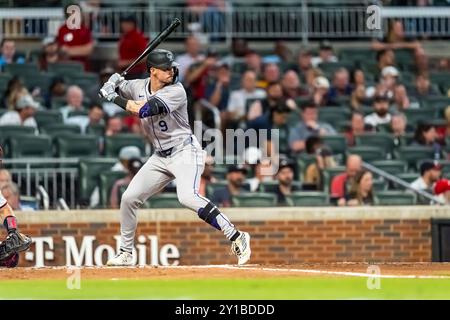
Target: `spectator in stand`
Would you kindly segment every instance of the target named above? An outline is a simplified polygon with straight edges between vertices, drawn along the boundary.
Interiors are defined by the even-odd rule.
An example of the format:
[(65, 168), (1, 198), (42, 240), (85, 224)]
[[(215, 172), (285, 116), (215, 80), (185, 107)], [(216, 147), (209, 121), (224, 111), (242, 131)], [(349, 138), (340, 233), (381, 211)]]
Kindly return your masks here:
[(309, 93), (306, 89), (302, 88), (300, 79), (297, 73), (293, 70), (289, 70), (284, 73), (284, 74), (281, 80), (281, 84), (283, 89), (283, 93), (286, 98), (295, 99), (299, 97), (305, 97), (309, 95)]
[(28, 206), (23, 206), (23, 205), (20, 200), (20, 192), (18, 187), (15, 183), (11, 182), (5, 184), (1, 186), (0, 191), (0, 192), (11, 207), (14, 211), (25, 211), (33, 210), (33, 208), (29, 208)]
[(352, 182), (349, 193), (346, 199), (342, 198), (338, 200), (338, 205), (341, 206), (347, 205), (348, 206), (367, 206), (374, 205), (375, 199), (374, 200), (373, 183), (373, 176), (371, 172), (366, 170), (360, 170), (356, 175)]
[(16, 55), (16, 48), (15, 41), (11, 40), (12, 39), (3, 38), (1, 42), (0, 43), (0, 70), (2, 70), (5, 64), (10, 64), (14, 63), (18, 64), (22, 64), (26, 61), (23, 57), (19, 56)]
[(91, 32), (87, 26), (81, 21), (79, 28), (73, 28), (67, 25), (73, 20), (70, 17), (73, 12), (67, 12), (67, 5), (64, 9), (64, 13), (66, 17), (66, 22), (58, 29), (57, 41), (61, 52), (71, 60), (83, 63), (85, 70), (90, 70), (90, 62), (89, 60), (92, 54), (94, 47), (94, 41), (92, 37)]
[[(306, 88), (310, 94), (311, 95), (313, 94), (315, 87), (315, 83), (317, 78), (320, 77), (326, 78), (321, 70), (317, 68), (312, 68), (308, 70), (307, 70), (304, 75)], [(329, 82), (327, 78), (327, 80), (329, 86)]]
[(379, 83), (377, 86), (376, 93), (385, 95), (390, 99), (392, 99), (394, 95), (395, 89), (398, 84), (398, 80), (399, 74), (398, 70), (395, 67), (389, 66), (384, 68), (383, 69), (381, 73), (381, 78)]
[(432, 96), (439, 96), (440, 94), (431, 84), (429, 79), (427, 75), (423, 74), (420, 74), (416, 76), (414, 89), (413, 87), (411, 91), (410, 95), (418, 99), (425, 98)]
[(119, 192), (121, 187), (126, 186), (130, 183), (133, 178), (142, 166), (143, 165), (142, 161), (138, 158), (133, 158), (128, 161), (127, 171), (127, 175), (123, 178), (115, 181), (111, 190), (109, 199), (110, 208), (115, 209), (119, 208), (120, 203), (119, 198)]
[(406, 116), (402, 113), (396, 113), (392, 115), (391, 120), (391, 130), (394, 141), (395, 146), (400, 146), (402, 143), (402, 138), (406, 136), (407, 130), (406, 132), (407, 126), (407, 120)]
[(247, 70), (251, 70), (255, 72), (258, 78), (262, 75), (262, 60), (260, 55), (255, 51), (250, 49), (246, 54), (245, 57), (245, 61), (247, 69)]
[(291, 195), (292, 193), (297, 191), (301, 191), (299, 186), (293, 183), (294, 181), (294, 164), (290, 160), (286, 159), (281, 159), (278, 167), (278, 171), (276, 175), (276, 179), (278, 180), (278, 184), (274, 190), (277, 196), (277, 204), (280, 206), (286, 206), (288, 205), (287, 201), (287, 197)]
[(420, 177), (413, 181), (410, 186), (416, 190), (428, 191), (432, 190), (435, 183), (440, 179), (442, 167), (436, 162), (426, 161), (421, 164), (420, 169)]
[(387, 96), (383, 95), (376, 95), (373, 104), (374, 112), (366, 116), (364, 119), (365, 124), (369, 125), (373, 128), (376, 129), (378, 125), (386, 124), (391, 122), (391, 115), (389, 112), (389, 100)]
[(11, 125), (16, 125), (27, 126), (35, 128), (36, 133), (38, 133), (38, 126), (35, 119), (34, 120), (34, 115), (39, 108), (39, 104), (33, 100), (33, 98), (29, 95), (24, 95), (18, 99), (16, 105), (15, 110), (11, 110), (7, 112), (0, 117), (0, 126)]
[(364, 71), (361, 69), (357, 68), (353, 70), (351, 74), (350, 81), (353, 87), (356, 88), (357, 86), (361, 86), (365, 87), (366, 85), (366, 81)]
[(208, 85), (206, 90), (205, 97), (210, 103), (217, 107), (219, 111), (223, 112), (226, 111), (228, 105), (230, 94), (230, 86), (231, 74), (229, 66), (226, 64), (220, 64), (216, 67), (215, 76), (215, 80)]
[(327, 135), (331, 135), (336, 134), (335, 130), (330, 124), (321, 122), (318, 121), (318, 108), (314, 104), (310, 102), (302, 106), (301, 120), (299, 124), (291, 129), (289, 135), (289, 144), (290, 148), (293, 153), (297, 153), (303, 151), (305, 148), (305, 140), (309, 137), (314, 135), (318, 136)]
[(350, 76), (348, 70), (344, 68), (340, 68), (335, 71), (333, 78), (333, 84), (330, 88), (328, 92), (328, 100), (332, 102), (336, 102), (339, 97), (350, 97), (352, 92), (352, 87), (350, 83)]
[(231, 54), (228, 55), (221, 60), (221, 62), (225, 63), (231, 67), (231, 69), (235, 62), (244, 62), (245, 60), (245, 56), (249, 49), (247, 41), (243, 39), (236, 38), (232, 40), (231, 49)]
[(307, 81), (305, 76), (308, 71), (312, 69), (312, 62), (311, 64), (312, 55), (311, 51), (307, 50), (301, 50), (297, 58), (297, 70), (296, 70), (303, 81)]
[(358, 172), (362, 170), (362, 158), (358, 155), (348, 155), (346, 165), (346, 170), (345, 172), (334, 177), (331, 182), (330, 192), (333, 199), (338, 199), (338, 203), (347, 200), (345, 199), (349, 193), (351, 183), (352, 184), (353, 180)]
[(206, 195), (206, 188), (208, 184), (217, 182), (217, 180), (214, 176), (213, 173), (214, 163), (214, 159), (212, 156), (208, 155), (206, 158), (205, 162), (205, 166), (200, 180), (199, 193), (200, 195), (205, 197)]
[(364, 117), (363, 113), (357, 111), (353, 111), (352, 114), (351, 118), (350, 129), (346, 132), (344, 133), (346, 137), (348, 147), (349, 146), (355, 146), (355, 137), (361, 134), (372, 131), (370, 126), (366, 126), (364, 122)]
[(338, 59), (334, 54), (333, 48), (330, 42), (326, 40), (325, 40), (320, 43), (319, 48), (319, 55), (311, 59), (311, 63), (314, 68), (319, 67), (320, 63), (338, 62)]
[(21, 80), (19, 76), (14, 76), (13, 78), (9, 80), (7, 86), (6, 90), (4, 94), (4, 101), (3, 101), (5, 109), (13, 110), (15, 107), (18, 99), (23, 96), (25, 95), (29, 95), (28, 91)]
[(250, 105), (247, 114), (247, 120), (249, 121), (253, 120), (267, 112), (269, 112), (271, 108), (281, 105), (285, 105), (292, 110), (297, 108), (295, 102), (291, 99), (285, 99), (283, 95), (282, 85), (278, 82), (273, 82), (268, 85), (266, 89), (266, 98), (259, 100), (257, 100)]
[(429, 124), (425, 123), (419, 123), (417, 127), (414, 135), (414, 139), (411, 145), (432, 147), (435, 155), (435, 159), (439, 159), (441, 156), (442, 148), (441, 144), (436, 140), (438, 140), (438, 136), (434, 125)]
[(286, 43), (280, 40), (279, 40), (275, 42), (274, 52), (277, 57), (278, 57), (280, 61), (285, 62), (289, 62), (292, 60), (293, 54), (292, 52), (286, 44)]
[(358, 111), (364, 106), (370, 105), (371, 104), (369, 100), (366, 95), (366, 88), (362, 85), (357, 85), (353, 91), (351, 95), (350, 101), (350, 105), (353, 110)]
[(4, 185), (12, 182), (12, 178), (10, 172), (8, 170), (4, 169), (0, 169), (0, 188)]
[(200, 52), (201, 48), (200, 42), (195, 35), (189, 35), (185, 40), (185, 51), (187, 52), (181, 55), (177, 56), (176, 61), (179, 65), (178, 70), (179, 68), (179, 81), (183, 81), (188, 70), (194, 64), (204, 62), (205, 56)]
[(325, 145), (321, 145), (316, 149), (315, 154), (316, 158), (315, 162), (310, 164), (305, 170), (304, 183), (310, 184), (315, 186), (315, 190), (324, 190), (323, 170), (336, 167), (337, 165), (332, 155), (332, 151)]
[(105, 131), (105, 136), (113, 136), (122, 133), (124, 133), (124, 125), (121, 117), (117, 115), (113, 115), (115, 116), (112, 116), (107, 119), (107, 123)]
[(85, 134), (88, 127), (93, 126), (100, 125), (104, 125), (104, 112), (101, 103), (93, 103), (88, 107), (88, 116), (81, 115), (70, 117), (66, 120), (65, 124), (75, 124), (79, 126), (82, 133)]
[(396, 86), (394, 90), (393, 103), (391, 107), (392, 111), (402, 112), (407, 109), (409, 108), (414, 109), (418, 108), (419, 106), (417, 101), (411, 101), (409, 97), (408, 96), (405, 86), (400, 84)]
[(231, 197), (237, 195), (247, 192), (244, 186), (245, 177), (247, 173), (247, 169), (241, 165), (233, 165), (228, 168), (228, 170), (226, 178), (228, 182), (228, 185), (215, 191), (211, 199), (212, 202), (222, 207), (231, 207)]
[(378, 51), (376, 55), (377, 62), (378, 68), (380, 72), (386, 67), (395, 65), (395, 55), (393, 50), (389, 49), (383, 49), (379, 51)]
[[(144, 34), (137, 28), (135, 16), (130, 15), (121, 18), (120, 23), (121, 35), (118, 46), (119, 52), (118, 68), (121, 72), (126, 69), (144, 50), (147, 46), (148, 40)], [(143, 77), (146, 73), (146, 63), (144, 59), (127, 73), (127, 79), (137, 79)]]
[(280, 80), (280, 70), (277, 64), (273, 63), (267, 63), (263, 65), (263, 78), (258, 81), (257, 82), (257, 87), (264, 89), (270, 84), (268, 83), (277, 82)]
[(435, 194), (437, 199), (438, 199), (442, 202), (448, 205), (450, 204), (450, 181), (446, 179), (441, 179), (435, 183), (434, 190), (434, 194)]
[(66, 99), (67, 105), (59, 109), (63, 117), (64, 122), (66, 122), (69, 117), (71, 112), (84, 110), (83, 103), (84, 94), (82, 89), (76, 85), (72, 85), (68, 87), (66, 95)]
[(48, 65), (50, 64), (54, 64), (62, 61), (63, 59), (60, 53), (59, 47), (57, 42), (55, 38), (50, 36), (51, 37), (46, 37), (42, 42), (42, 51), (39, 60), (39, 64), (40, 70), (45, 71), (49, 70), (48, 69)]
[(436, 128), (438, 135), (441, 140), (446, 140), (444, 139), (448, 136), (450, 136), (450, 106), (449, 106), (445, 109), (444, 114), (444, 115), (446, 122), (446, 124), (445, 125), (438, 128)]
[(184, 78), (184, 84), (189, 90), (193, 99), (196, 100), (204, 98), (209, 78), (209, 74), (219, 61), (217, 52), (213, 50), (209, 50), (206, 58), (202, 61), (198, 63), (193, 63), (186, 72)]
[(319, 107), (336, 105), (335, 101), (330, 101), (328, 97), (328, 94), (330, 86), (328, 79), (322, 76), (319, 76), (314, 80), (312, 96), (311, 98), (315, 105)]
[(241, 78), (241, 89), (237, 90), (231, 92), (227, 108), (227, 118), (233, 121), (237, 121), (243, 119), (246, 113), (246, 107), (247, 99), (262, 99), (266, 97), (266, 92), (263, 90), (256, 87), (256, 75), (254, 71), (245, 71)]
[[(48, 93), (45, 97), (45, 102), (47, 107), (52, 107), (53, 101), (55, 99), (61, 98), (59, 99), (61, 99), (66, 96), (66, 92), (67, 88), (66, 83), (63, 77), (57, 77), (52, 80)], [(97, 93), (96, 97), (98, 97), (98, 90)]]
[(111, 171), (118, 171), (127, 172), (127, 168), (129, 167), (129, 162), (133, 159), (137, 158), (141, 158), (141, 152), (139, 148), (135, 146), (125, 146), (120, 149), (118, 157), (119, 161), (115, 163), (113, 167), (112, 166)]

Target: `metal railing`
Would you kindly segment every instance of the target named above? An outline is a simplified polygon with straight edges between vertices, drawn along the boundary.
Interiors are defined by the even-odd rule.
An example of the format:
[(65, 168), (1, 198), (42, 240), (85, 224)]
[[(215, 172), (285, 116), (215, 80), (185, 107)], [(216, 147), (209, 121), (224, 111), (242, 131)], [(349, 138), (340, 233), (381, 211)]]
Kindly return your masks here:
[(58, 204), (58, 199), (62, 198), (69, 204), (70, 208), (76, 208), (76, 199), (78, 172), (78, 168), (79, 158), (27, 158), (25, 159), (3, 159), (4, 166), (11, 172), (13, 179), (18, 185), (24, 196), (35, 196), (44, 189), (50, 198), (48, 200), (50, 208), (56, 208)]
[[(450, 36), (450, 8), (422, 7), (385, 7), (380, 10), (382, 25), (381, 30), (369, 30), (367, 26), (368, 15), (366, 6), (359, 6), (317, 7), (306, 1), (299, 1), (296, 5), (264, 6), (257, 4), (253, 6), (236, 6), (230, 1), (220, 8), (191, 7), (175, 6), (161, 7), (152, 2), (146, 7), (113, 7), (89, 10), (84, 12), (85, 21), (92, 30), (96, 39), (117, 39), (120, 35), (120, 15), (131, 15), (135, 17), (139, 28), (153, 36), (163, 29), (173, 17), (180, 17), (182, 24), (171, 37), (175, 39), (184, 38), (193, 31), (206, 34), (212, 40), (229, 40), (234, 37), (243, 37), (253, 39), (301, 39), (305, 42), (312, 38), (327, 38), (331, 39), (350, 38), (370, 39), (385, 33), (389, 21), (393, 19), (403, 20), (407, 36), (418, 36), (425, 35), (430, 38), (437, 37)], [(16, 38), (40, 38), (57, 33), (58, 27), (64, 23), (63, 9), (59, 8), (1, 8), (0, 13), (0, 35)]]

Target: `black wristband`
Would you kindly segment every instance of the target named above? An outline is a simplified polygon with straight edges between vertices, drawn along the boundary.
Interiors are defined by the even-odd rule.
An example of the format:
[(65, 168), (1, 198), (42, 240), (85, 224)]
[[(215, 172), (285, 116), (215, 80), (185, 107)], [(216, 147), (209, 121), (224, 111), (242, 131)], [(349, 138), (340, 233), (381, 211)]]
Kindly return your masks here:
[(121, 97), (122, 96), (118, 96), (114, 99), (114, 103), (123, 109), (126, 110), (126, 108), (128, 100)]

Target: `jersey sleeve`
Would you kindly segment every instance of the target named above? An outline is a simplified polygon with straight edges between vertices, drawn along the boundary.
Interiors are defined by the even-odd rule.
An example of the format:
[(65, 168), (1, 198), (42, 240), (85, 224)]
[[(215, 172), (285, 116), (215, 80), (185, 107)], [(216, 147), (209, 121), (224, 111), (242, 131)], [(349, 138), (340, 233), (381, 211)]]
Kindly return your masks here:
[[(140, 91), (139, 90), (139, 81), (137, 80), (126, 80), (121, 83), (118, 88), (119, 90), (119, 95), (126, 99), (133, 100), (138, 100), (134, 98), (135, 93)], [(144, 100), (143, 98), (140, 100)]]
[(167, 109), (169, 113), (174, 111), (180, 107), (185, 103), (186, 103), (187, 99), (186, 93), (182, 85), (178, 83), (178, 84), (171, 86), (167, 87), (163, 90), (158, 91), (154, 96), (157, 99), (164, 104), (165, 108)]

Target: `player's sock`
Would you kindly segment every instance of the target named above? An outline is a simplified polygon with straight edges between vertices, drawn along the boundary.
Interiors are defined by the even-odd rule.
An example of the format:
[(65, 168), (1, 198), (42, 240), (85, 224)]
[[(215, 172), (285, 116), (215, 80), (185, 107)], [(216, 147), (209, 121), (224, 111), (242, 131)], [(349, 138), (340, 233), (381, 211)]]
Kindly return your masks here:
[(4, 220), (3, 224), (6, 229), (8, 233), (8, 234), (17, 230), (17, 220), (15, 216), (7, 216)]
[(239, 232), (226, 216), (213, 204), (209, 202), (205, 207), (198, 210), (198, 214), (200, 218), (218, 230), (221, 230), (227, 238), (231, 241), (236, 240), (240, 234)]

